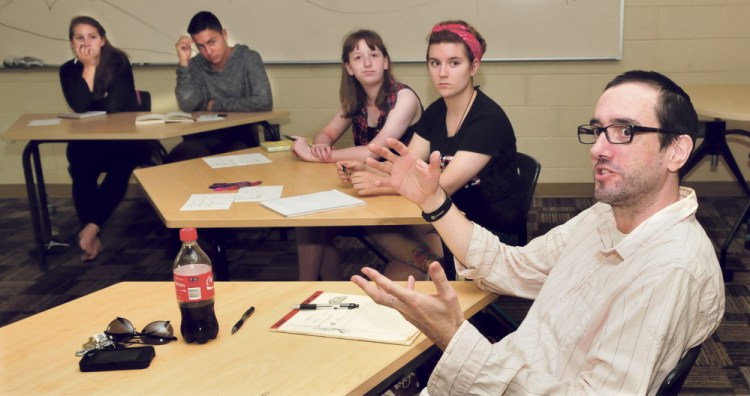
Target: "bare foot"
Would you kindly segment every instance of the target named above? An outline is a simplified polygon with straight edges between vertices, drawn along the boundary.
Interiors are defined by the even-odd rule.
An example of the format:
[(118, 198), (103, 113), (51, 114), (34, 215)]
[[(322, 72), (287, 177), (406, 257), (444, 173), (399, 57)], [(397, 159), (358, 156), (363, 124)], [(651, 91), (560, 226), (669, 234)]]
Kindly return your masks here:
[(101, 240), (97, 237), (100, 229), (95, 223), (88, 223), (79, 234), (79, 246), (84, 252), (81, 257), (81, 261), (93, 261), (102, 250)]

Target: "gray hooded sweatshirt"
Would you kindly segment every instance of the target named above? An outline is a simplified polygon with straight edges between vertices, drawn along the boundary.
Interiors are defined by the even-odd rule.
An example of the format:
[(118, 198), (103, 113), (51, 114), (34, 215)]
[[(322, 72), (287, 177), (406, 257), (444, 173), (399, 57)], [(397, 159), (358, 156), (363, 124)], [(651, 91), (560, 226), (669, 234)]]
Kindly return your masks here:
[(175, 90), (176, 97), (181, 109), (186, 112), (205, 111), (209, 100), (215, 100), (211, 111), (242, 112), (271, 111), (272, 107), (272, 96), (271, 89), (261, 56), (255, 51), (242, 44), (236, 44), (222, 72), (213, 71), (209, 62), (199, 55), (192, 57), (187, 67), (178, 66), (176, 71), (177, 77), (177, 84)]

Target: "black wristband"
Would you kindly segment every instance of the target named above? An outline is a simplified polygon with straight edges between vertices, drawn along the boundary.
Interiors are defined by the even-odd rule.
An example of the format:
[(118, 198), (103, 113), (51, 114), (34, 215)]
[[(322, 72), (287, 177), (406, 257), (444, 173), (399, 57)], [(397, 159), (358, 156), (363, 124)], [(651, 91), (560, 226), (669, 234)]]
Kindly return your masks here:
[(422, 212), (422, 216), (424, 220), (431, 223), (436, 221), (442, 218), (449, 210), (453, 204), (452, 200), (446, 192), (446, 198), (444, 202), (434, 212), (428, 213)]

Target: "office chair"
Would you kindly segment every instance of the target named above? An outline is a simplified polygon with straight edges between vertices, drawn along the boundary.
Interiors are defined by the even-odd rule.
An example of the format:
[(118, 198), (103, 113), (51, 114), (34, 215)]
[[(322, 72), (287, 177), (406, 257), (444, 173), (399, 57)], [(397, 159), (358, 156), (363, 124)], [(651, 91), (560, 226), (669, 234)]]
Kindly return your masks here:
[(265, 141), (280, 141), (281, 136), (280, 135), (280, 128), (279, 124), (272, 124), (267, 121), (262, 121), (255, 124), (261, 126), (264, 131), (264, 137)]
[[(534, 192), (541, 169), (541, 165), (535, 158), (523, 153), (517, 152), (516, 157), (516, 164), (519, 176), (518, 188), (522, 195), (522, 204), (521, 208), (523, 217), (523, 221), (517, 232), (517, 245), (522, 246), (526, 245), (528, 241), (528, 213), (532, 205)], [(510, 331), (514, 331), (518, 328), (519, 323), (504, 311), (495, 301), (487, 306), (503, 323), (506, 328)]]
[(136, 95), (138, 106), (138, 111), (146, 111), (151, 112), (151, 97), (150, 92), (146, 91), (136, 90)]
[(541, 164), (534, 158), (526, 154), (517, 152), (516, 157), (516, 163), (519, 175), (519, 184), (522, 195), (522, 205), (523, 221), (521, 227), (518, 231), (518, 246), (524, 246), (528, 241), (528, 213), (532, 205), (534, 192), (541, 169)]
[[(541, 164), (534, 158), (524, 153), (516, 152), (516, 167), (519, 175), (518, 184), (518, 190), (521, 195), (521, 203), (522, 219), (521, 223), (513, 236), (515, 239), (513, 245), (522, 246), (528, 242), (528, 213), (531, 207), (533, 200), (533, 196), (541, 169)], [(443, 244), (444, 256), (444, 269), (448, 278), (452, 280), (456, 279), (455, 269), (453, 265), (453, 256), (445, 244)]]
[(667, 396), (678, 395), (679, 392), (702, 348), (702, 344), (700, 344), (688, 350), (685, 354), (678, 362), (675, 368), (671, 371), (668, 374), (657, 391), (656, 396)]

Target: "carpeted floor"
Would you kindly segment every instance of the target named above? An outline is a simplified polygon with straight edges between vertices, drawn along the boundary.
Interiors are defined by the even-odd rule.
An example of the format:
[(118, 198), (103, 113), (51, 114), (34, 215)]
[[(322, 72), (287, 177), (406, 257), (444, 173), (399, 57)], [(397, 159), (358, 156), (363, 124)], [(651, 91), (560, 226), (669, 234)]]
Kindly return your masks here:
[[(94, 263), (81, 263), (78, 248), (71, 248), (49, 257), (49, 271), (40, 272), (35, 258), (29, 254), (33, 247), (33, 238), (26, 199), (0, 199), (0, 296), (0, 327), (121, 281), (171, 281), (171, 266), (175, 251), (174, 243), (147, 201), (142, 198), (129, 198), (120, 206), (101, 236), (106, 249)], [(725, 319), (716, 333), (706, 343), (681, 393), (687, 395), (750, 394), (750, 252), (742, 245), (746, 229), (744, 226), (731, 245), (728, 256), (728, 268), (735, 270), (733, 281), (726, 283), (727, 301)], [(235, 230), (230, 233), (228, 247), (231, 280), (295, 280), (297, 276), (297, 261), (293, 230), (267, 232), (255, 230)], [(743, 197), (702, 197), (698, 217), (718, 251), (746, 203)], [(543, 233), (568, 219), (593, 203), (590, 198), (535, 198), (529, 221), (529, 231), (532, 237)], [(346, 279), (364, 265), (379, 265), (378, 259), (353, 238), (341, 238), (336, 241), (343, 252), (343, 275)], [(53, 199), (50, 203), (55, 212), (53, 222), (60, 231), (58, 239), (74, 243), (77, 221), (71, 201), (67, 199)], [(530, 302), (503, 296), (500, 301), (505, 311), (521, 319)]]

